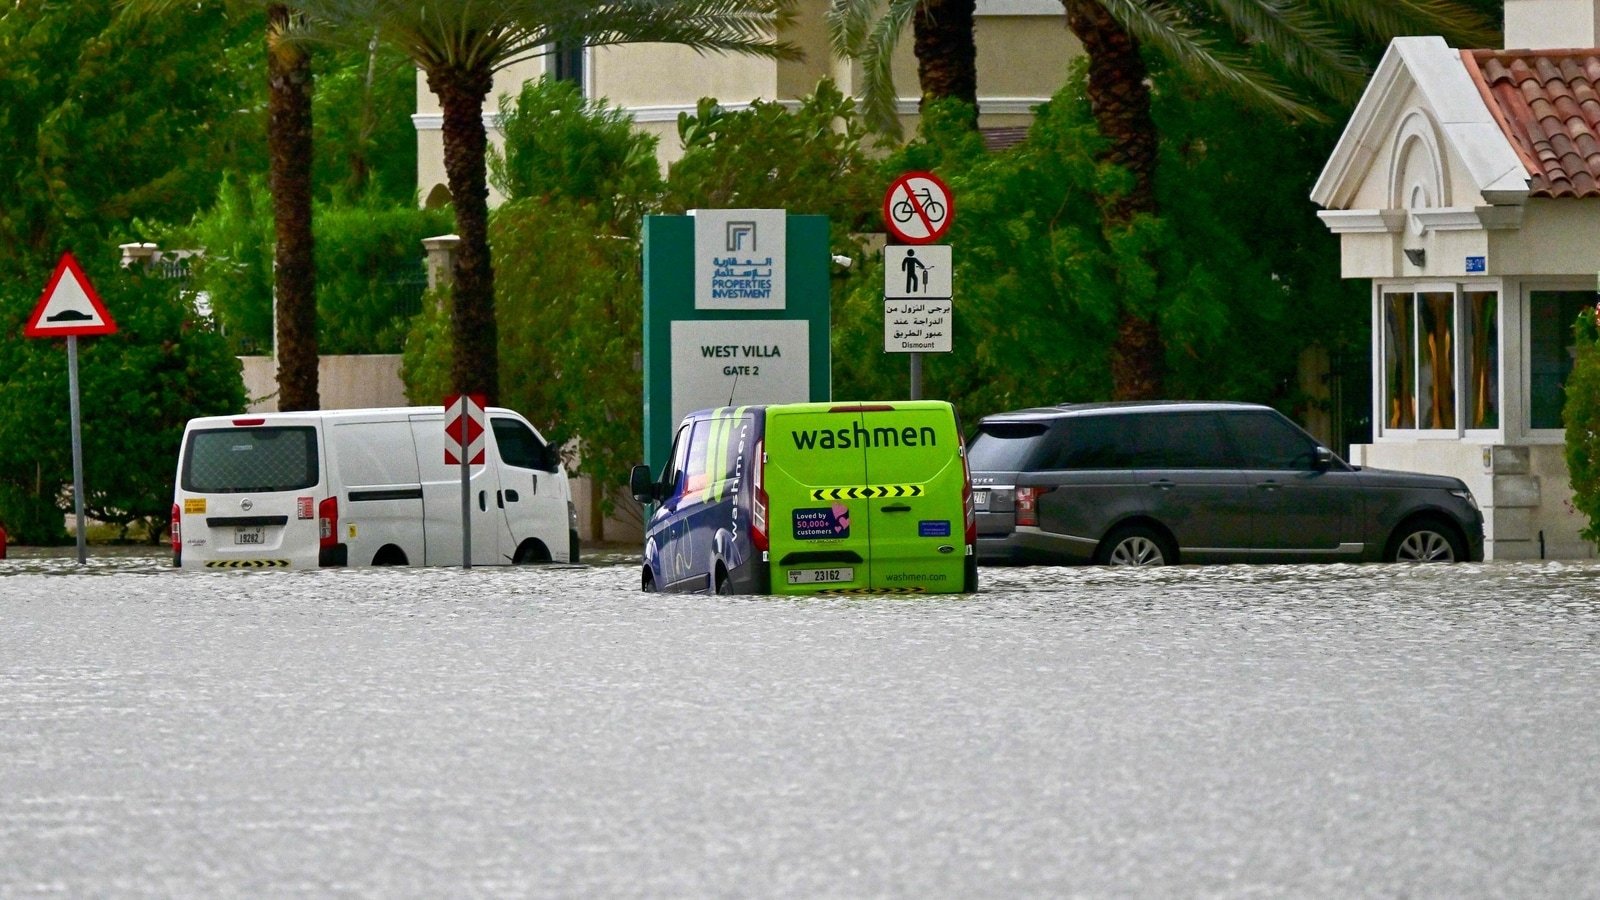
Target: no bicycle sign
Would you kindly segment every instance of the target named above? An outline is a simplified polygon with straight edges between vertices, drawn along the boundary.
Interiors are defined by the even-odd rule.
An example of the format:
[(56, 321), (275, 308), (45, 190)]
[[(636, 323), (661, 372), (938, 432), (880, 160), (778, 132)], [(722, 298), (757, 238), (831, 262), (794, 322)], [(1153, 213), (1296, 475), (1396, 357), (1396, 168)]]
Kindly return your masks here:
[(953, 196), (948, 186), (931, 172), (913, 171), (898, 176), (886, 192), (884, 200), (884, 217), (887, 228), (900, 242), (914, 244), (932, 243), (943, 237), (953, 220), (954, 214)]

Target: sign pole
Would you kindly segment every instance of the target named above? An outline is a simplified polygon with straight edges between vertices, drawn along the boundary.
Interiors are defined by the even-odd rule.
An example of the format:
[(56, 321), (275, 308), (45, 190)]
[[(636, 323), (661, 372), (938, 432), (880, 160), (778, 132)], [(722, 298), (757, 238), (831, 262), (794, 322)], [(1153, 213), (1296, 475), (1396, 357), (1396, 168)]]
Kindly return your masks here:
[(470, 407), (471, 401), (468, 394), (462, 393), (459, 401), (461, 413), (460, 420), (460, 473), (461, 493), (463, 569), (472, 568), (471, 555), (470, 484), (470, 462), (471, 458), (469, 433)]
[(86, 546), (81, 428), (79, 392), (77, 335), (68, 335), (67, 342), (71, 444), (76, 524), (76, 539), (77, 559), (80, 566), (86, 563)]
[(909, 400), (922, 400), (922, 353), (913, 351), (910, 355), (910, 383)]

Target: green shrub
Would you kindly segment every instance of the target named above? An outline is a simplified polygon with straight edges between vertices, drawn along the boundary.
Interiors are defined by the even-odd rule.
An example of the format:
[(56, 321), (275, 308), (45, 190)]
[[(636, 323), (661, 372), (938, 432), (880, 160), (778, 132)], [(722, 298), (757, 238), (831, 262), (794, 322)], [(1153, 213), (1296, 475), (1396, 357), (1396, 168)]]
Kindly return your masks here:
[(1575, 507), (1588, 518), (1589, 525), (1582, 531), (1582, 536), (1600, 546), (1600, 333), (1596, 327), (1596, 309), (1588, 309), (1581, 313), (1575, 325), (1575, 355), (1573, 367), (1566, 381), (1563, 414), (1565, 429), (1565, 454)]

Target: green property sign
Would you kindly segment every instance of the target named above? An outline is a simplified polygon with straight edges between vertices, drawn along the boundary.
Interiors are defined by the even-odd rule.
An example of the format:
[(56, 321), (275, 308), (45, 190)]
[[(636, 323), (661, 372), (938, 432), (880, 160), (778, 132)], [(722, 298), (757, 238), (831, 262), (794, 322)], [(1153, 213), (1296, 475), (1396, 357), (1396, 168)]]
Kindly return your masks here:
[(789, 215), (785, 210), (717, 209), (646, 217), (643, 233), (644, 277), (644, 431), (646, 464), (658, 472), (668, 455), (675, 428), (687, 412), (722, 406), (830, 400), (831, 384), (828, 219), (821, 215)]

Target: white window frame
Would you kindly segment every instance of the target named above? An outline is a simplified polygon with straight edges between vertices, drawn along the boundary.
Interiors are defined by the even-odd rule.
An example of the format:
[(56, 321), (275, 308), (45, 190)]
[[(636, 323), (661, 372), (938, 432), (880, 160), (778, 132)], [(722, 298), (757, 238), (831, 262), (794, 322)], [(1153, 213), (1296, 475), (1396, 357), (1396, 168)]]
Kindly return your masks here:
[[(1456, 280), (1419, 279), (1410, 281), (1393, 281), (1374, 284), (1372, 298), (1372, 394), (1374, 439), (1409, 442), (1446, 441), (1501, 442), (1507, 425), (1507, 287), (1500, 279)], [(1450, 293), (1452, 297), (1452, 389), (1454, 397), (1455, 426), (1447, 429), (1397, 428), (1387, 426), (1388, 373), (1386, 364), (1388, 294), (1418, 295), (1424, 293)], [(1499, 368), (1496, 379), (1499, 426), (1489, 429), (1466, 429), (1468, 349), (1462, 339), (1468, 311), (1466, 296), (1468, 292), (1494, 292), (1497, 297), (1496, 322), (1496, 352)], [(1413, 299), (1413, 311), (1410, 317), (1413, 421), (1418, 419), (1419, 407), (1417, 367), (1421, 360), (1420, 321)]]
[(1520, 338), (1518, 364), (1520, 409), (1517, 434), (1520, 442), (1531, 444), (1564, 444), (1566, 436), (1564, 428), (1534, 428), (1531, 423), (1532, 405), (1532, 293), (1536, 291), (1563, 291), (1596, 292), (1597, 286), (1594, 276), (1578, 276), (1572, 277), (1553, 276), (1522, 279), (1517, 286)]

